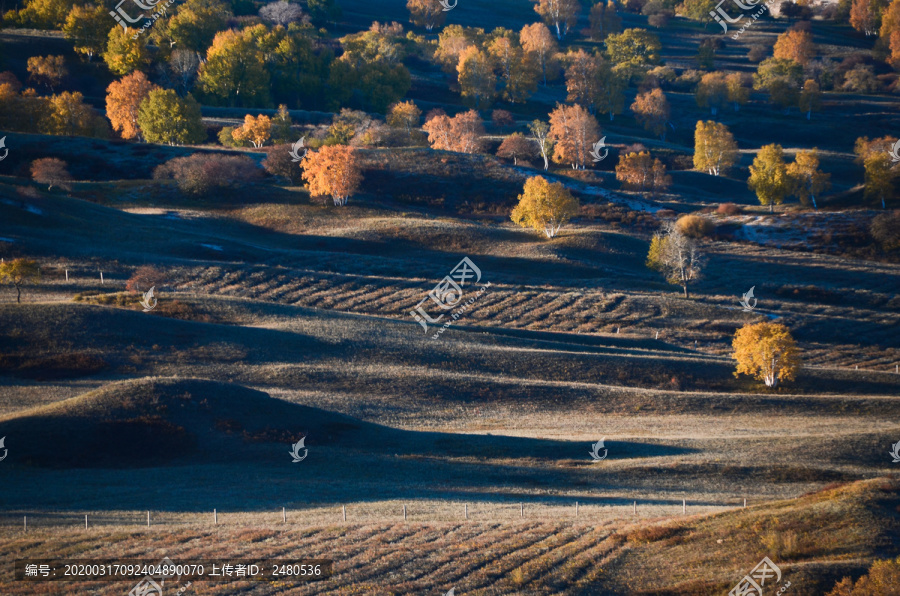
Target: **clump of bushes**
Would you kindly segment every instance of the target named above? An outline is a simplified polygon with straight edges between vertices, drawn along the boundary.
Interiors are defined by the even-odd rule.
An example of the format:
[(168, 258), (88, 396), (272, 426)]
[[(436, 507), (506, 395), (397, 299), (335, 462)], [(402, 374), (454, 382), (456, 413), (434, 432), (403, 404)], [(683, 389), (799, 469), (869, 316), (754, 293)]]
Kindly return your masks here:
[(650, 543), (674, 537), (679, 534), (680, 529), (675, 527), (655, 526), (641, 528), (628, 533), (627, 541), (633, 543)]
[(737, 215), (743, 213), (743, 209), (737, 205), (729, 202), (720, 204), (716, 210), (717, 214), (725, 216), (730, 216)]
[(701, 216), (695, 215), (685, 215), (678, 219), (676, 223), (677, 229), (685, 235), (691, 238), (702, 238), (710, 236), (713, 232), (715, 228), (714, 224), (709, 220)]
[(185, 157), (175, 158), (157, 167), (154, 171), (154, 180), (174, 179), (183, 192), (195, 195), (204, 195), (214, 188), (238, 187), (258, 180), (261, 176), (261, 171), (254, 161), (246, 156), (198, 153)]

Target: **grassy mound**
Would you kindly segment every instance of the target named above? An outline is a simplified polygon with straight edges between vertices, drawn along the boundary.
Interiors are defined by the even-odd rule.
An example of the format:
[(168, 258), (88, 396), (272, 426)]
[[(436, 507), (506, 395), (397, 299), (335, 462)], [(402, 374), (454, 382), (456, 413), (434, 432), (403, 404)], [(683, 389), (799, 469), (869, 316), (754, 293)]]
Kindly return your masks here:
[(344, 416), (271, 398), (265, 393), (230, 384), (204, 380), (162, 379), (153, 378), (114, 383), (77, 397), (23, 412), (0, 419), (0, 436), (7, 436), (10, 445), (15, 444), (16, 460), (22, 463), (50, 467), (140, 467), (172, 462), (241, 460), (255, 457), (254, 443), (284, 443), (286, 447), (307, 435), (309, 445), (322, 445), (337, 441), (345, 435), (373, 427)]

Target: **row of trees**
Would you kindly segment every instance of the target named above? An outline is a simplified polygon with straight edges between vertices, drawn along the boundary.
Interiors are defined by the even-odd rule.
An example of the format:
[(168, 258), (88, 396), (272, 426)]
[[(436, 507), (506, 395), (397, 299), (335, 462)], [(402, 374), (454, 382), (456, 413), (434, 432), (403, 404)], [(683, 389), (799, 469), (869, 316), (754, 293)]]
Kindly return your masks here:
[(101, 6), (74, 7), (68, 14), (63, 31), (77, 51), (89, 58), (100, 55), (111, 72), (121, 76), (140, 70), (148, 72), (155, 63), (162, 77), (184, 94), (196, 87), (207, 103), (247, 107), (266, 107), (274, 102), (283, 103), (295, 108), (336, 110), (346, 106), (381, 111), (404, 95), (410, 86), (410, 73), (402, 63), (411, 43), (398, 23), (387, 26), (375, 23), (371, 29), (339, 40), (342, 55), (336, 59), (333, 49), (319, 39), (319, 33), (307, 23), (298, 23), (297, 5), (275, 1), (263, 11), (270, 25), (261, 23), (237, 29), (227, 28), (232, 15), (227, 4), (219, 0), (186, 0), (170, 18), (158, 20), (143, 36), (117, 25), (111, 28), (108, 11)]
[(656, 36), (642, 29), (629, 29), (619, 34), (610, 34), (605, 41), (606, 49), (604, 53), (589, 54), (583, 50), (572, 50), (565, 54), (560, 52), (557, 40), (545, 24), (536, 23), (526, 26), (518, 33), (500, 27), (488, 34), (482, 29), (450, 25), (441, 32), (433, 56), (434, 61), (449, 75), (454, 76), (459, 85), (463, 99), (473, 107), (488, 108), (498, 97), (510, 102), (519, 103), (527, 101), (536, 90), (539, 83), (545, 84), (558, 78), (564, 68), (569, 101), (581, 104), (593, 112), (595, 108), (610, 115), (621, 112), (622, 93), (631, 79), (642, 74), (660, 61), (661, 44)]

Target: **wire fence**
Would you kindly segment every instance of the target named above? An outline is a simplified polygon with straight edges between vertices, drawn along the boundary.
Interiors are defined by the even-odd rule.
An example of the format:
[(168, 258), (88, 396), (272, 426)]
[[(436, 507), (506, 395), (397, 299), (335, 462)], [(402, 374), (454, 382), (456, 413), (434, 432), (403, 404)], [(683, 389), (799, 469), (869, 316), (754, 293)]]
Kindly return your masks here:
[(214, 508), (201, 512), (141, 511), (36, 512), (20, 511), (0, 514), (0, 528), (6, 531), (32, 531), (52, 529), (89, 530), (93, 529), (207, 526), (235, 527), (258, 526), (304, 526), (401, 522), (429, 523), (436, 522), (464, 522), (483, 523), (529, 521), (565, 521), (583, 523), (636, 520), (665, 519), (733, 510), (749, 506), (744, 499), (721, 504), (667, 499), (645, 499), (628, 501), (618, 500), (613, 504), (598, 504), (594, 502), (573, 501), (569, 504), (459, 502), (434, 504), (418, 502), (393, 502), (368, 505), (352, 504), (299, 509), (283, 508), (278, 510), (246, 512)]

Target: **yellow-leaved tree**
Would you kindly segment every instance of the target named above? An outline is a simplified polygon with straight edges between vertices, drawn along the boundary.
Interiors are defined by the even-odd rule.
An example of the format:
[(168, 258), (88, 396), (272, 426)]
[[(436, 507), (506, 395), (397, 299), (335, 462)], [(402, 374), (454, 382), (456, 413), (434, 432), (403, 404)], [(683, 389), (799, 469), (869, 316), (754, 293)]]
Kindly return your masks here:
[(232, 133), (234, 140), (238, 142), (250, 142), (254, 147), (259, 148), (271, 137), (272, 121), (268, 116), (262, 115), (255, 117), (247, 114), (243, 125), (235, 129)]
[(522, 227), (530, 227), (545, 234), (549, 238), (555, 237), (563, 225), (579, 212), (580, 202), (560, 183), (551, 183), (541, 176), (528, 178), (524, 187), (524, 193), (518, 197), (519, 202), (512, 212), (511, 217), (512, 221)]
[(310, 194), (314, 196), (332, 196), (335, 206), (344, 206), (349, 198), (358, 188), (362, 180), (361, 168), (356, 150), (352, 147), (344, 145), (324, 146), (316, 151), (308, 151), (301, 163), (303, 170), (302, 178), (308, 182)]
[(749, 324), (737, 330), (733, 342), (734, 353), (733, 357), (737, 363), (735, 377), (743, 373), (765, 382), (767, 387), (776, 387), (779, 382), (794, 380), (801, 367), (802, 363), (796, 343), (787, 327), (778, 323)]
[(20, 303), (21, 291), (21, 286), (30, 281), (36, 283), (41, 279), (40, 269), (36, 261), (20, 258), (7, 262), (0, 263), (0, 283), (7, 283), (13, 285), (17, 292), (17, 303)]

